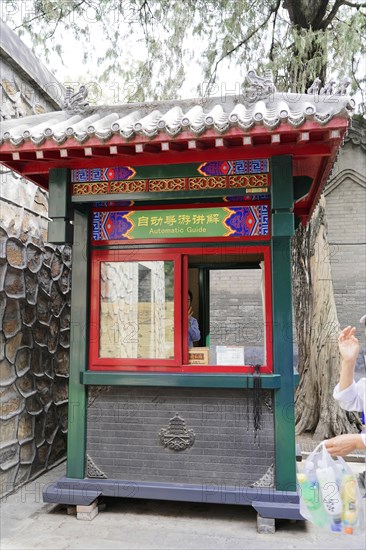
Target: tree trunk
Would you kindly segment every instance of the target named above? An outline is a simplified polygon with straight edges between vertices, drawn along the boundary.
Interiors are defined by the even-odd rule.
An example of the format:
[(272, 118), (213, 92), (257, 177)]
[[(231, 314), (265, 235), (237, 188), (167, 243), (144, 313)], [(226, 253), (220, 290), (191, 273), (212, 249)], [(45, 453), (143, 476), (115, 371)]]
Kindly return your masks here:
[(344, 412), (334, 400), (332, 395), (334, 387), (339, 380), (340, 362), (337, 339), (339, 332), (339, 326), (334, 298), (330, 259), (330, 253), (327, 235), (324, 198), (323, 195), (307, 227), (301, 225), (296, 231), (292, 244), (293, 276), (293, 296), (296, 330), (299, 354), (299, 365), (300, 383), (296, 391), (295, 404), (295, 419), (296, 433), (311, 432), (320, 440), (342, 433), (356, 432), (359, 422), (355, 414)]

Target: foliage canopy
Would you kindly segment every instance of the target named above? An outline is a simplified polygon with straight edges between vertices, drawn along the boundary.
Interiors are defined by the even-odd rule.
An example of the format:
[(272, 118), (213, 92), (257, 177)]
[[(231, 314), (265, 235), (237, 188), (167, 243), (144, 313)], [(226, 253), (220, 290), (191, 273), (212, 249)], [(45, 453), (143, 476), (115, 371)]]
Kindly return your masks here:
[[(366, 2), (358, 0), (205, 0), (83, 0), (35, 0), (28, 2), (5, 0), (2, 18), (18, 33), (30, 35), (36, 54), (48, 55), (55, 50), (62, 58), (65, 42), (60, 36), (72, 36), (83, 50), (85, 63), (94, 51), (97, 37), (103, 39), (98, 58), (98, 81), (138, 82), (138, 86), (131, 88), (133, 101), (178, 98), (185, 79), (194, 71), (200, 84), (196, 87), (198, 96), (213, 93), (225, 66), (227, 74), (240, 75), (241, 80), (249, 67), (261, 74), (266, 69), (272, 69), (278, 89), (301, 92), (318, 76), (324, 81), (332, 77), (352, 76), (352, 91), (361, 90), (366, 80), (366, 76), (360, 74), (360, 68), (366, 49)], [(28, 6), (27, 10), (22, 9), (22, 5)]]

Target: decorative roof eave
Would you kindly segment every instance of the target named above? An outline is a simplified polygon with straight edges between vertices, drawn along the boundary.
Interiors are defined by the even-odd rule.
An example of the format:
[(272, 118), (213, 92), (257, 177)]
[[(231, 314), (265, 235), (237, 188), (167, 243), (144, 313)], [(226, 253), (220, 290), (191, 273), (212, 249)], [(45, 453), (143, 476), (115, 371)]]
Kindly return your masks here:
[(65, 133), (55, 133), (50, 137), (38, 133), (30, 137), (24, 132), (16, 137), (7, 137), (0, 145), (0, 162), (2, 154), (14, 152), (28, 152), (39, 150), (56, 150), (60, 148), (68, 148), (99, 147), (117, 145), (128, 145), (154, 143), (176, 143), (199, 139), (204, 142), (221, 136), (228, 140), (233, 137), (252, 138), (259, 136), (267, 136), (270, 141), (272, 135), (280, 136), (292, 134), (299, 137), (310, 132), (324, 134), (325, 129), (329, 136), (333, 130), (339, 130), (343, 135), (347, 128), (349, 123), (348, 119), (341, 117), (334, 117), (324, 126), (320, 126), (313, 121), (305, 120), (301, 126), (296, 128), (288, 122), (280, 122), (270, 130), (266, 126), (253, 124), (250, 128), (244, 128), (235, 124), (223, 131), (218, 132), (214, 126), (200, 133), (193, 133), (187, 130), (173, 136), (164, 130), (150, 137), (143, 134), (134, 135), (128, 138), (119, 133), (95, 131), (81, 131), (68, 128)]
[(323, 158), (319, 165), (318, 172), (314, 179), (308, 194), (302, 199), (295, 203), (294, 210), (295, 214), (301, 219), (304, 225), (309, 221), (319, 201), (321, 196), (325, 189), (332, 169), (341, 146), (344, 141), (345, 132), (344, 132), (338, 136), (340, 137), (334, 139), (334, 143), (329, 156)]
[(319, 83), (315, 81), (308, 94), (278, 94), (269, 79), (259, 79), (251, 72), (249, 94), (246, 98), (230, 97), (119, 105), (92, 108), (87, 105), (85, 87), (75, 94), (70, 89), (65, 100), (64, 111), (3, 122), (0, 144), (0, 162), (46, 188), (50, 168), (64, 167), (69, 168), (119, 166), (123, 163), (139, 165), (200, 161), (204, 159), (216, 160), (251, 158), (266, 158), (277, 155), (292, 155), (295, 175), (305, 175), (313, 180), (309, 194), (295, 204), (295, 212), (305, 219), (310, 215), (323, 189), (332, 164), (343, 139), (354, 107), (353, 100), (344, 95), (347, 83), (339, 88), (339, 94), (333, 98), (334, 83), (324, 86), (324, 95), (318, 95)]
[(223, 135), (227, 134), (231, 129), (236, 127), (240, 128), (245, 132), (251, 132), (257, 128), (262, 128), (268, 133), (286, 124), (286, 131), (292, 130), (296, 131), (300, 126), (306, 128), (306, 123), (311, 117), (316, 125), (320, 127), (326, 126), (335, 118), (339, 118), (339, 114), (308, 117), (302, 114), (296, 117), (290, 116), (286, 117), (274, 116), (272, 118), (262, 117), (257, 114), (257, 118), (239, 118), (235, 115), (230, 117), (221, 117), (218, 121), (209, 116), (196, 118), (193, 122), (183, 118), (180, 124), (174, 127), (164, 126), (164, 119), (157, 112), (148, 121), (146, 117), (136, 122), (132, 128), (129, 124), (122, 129), (117, 121), (106, 127), (101, 126), (97, 112), (75, 123), (73, 122), (67, 126), (67, 120), (61, 121), (53, 119), (54, 127), (50, 124), (51, 120), (45, 120), (42, 126), (38, 125), (34, 128), (29, 125), (31, 117), (21, 119), (21, 123), (10, 129), (8, 124), (3, 123), (3, 131), (0, 137), (0, 146), (9, 141), (15, 145), (19, 145), (28, 140), (40, 145), (49, 140), (58, 143), (63, 143), (73, 137), (82, 144), (93, 135), (102, 142), (108, 141), (118, 134), (122, 140), (132, 140), (137, 142), (141, 139), (157, 139), (163, 135), (165, 140), (174, 140), (181, 135), (190, 132), (192, 138), (204, 135), (214, 128), (216, 134)]
[[(193, 140), (190, 133), (183, 134), (167, 148), (166, 136), (159, 136), (155, 141), (140, 137), (144, 142), (126, 141), (121, 144), (120, 136), (114, 136), (115, 144), (109, 142), (103, 146), (95, 137), (91, 138), (83, 149), (75, 139), (70, 139), (64, 148), (57, 148), (54, 143), (46, 143), (41, 150), (31, 143), (17, 147), (11, 146), (13, 152), (2, 153), (0, 147), (0, 160), (9, 168), (27, 177), (42, 187), (47, 188), (49, 169), (54, 168), (93, 168), (125, 164), (138, 166), (148, 164), (196, 162), (203, 160), (218, 160), (246, 158), (266, 158), (276, 155), (292, 155), (294, 165), (294, 175), (307, 175), (313, 179), (313, 191), (317, 185), (323, 186), (323, 165), (319, 168), (321, 162), (334, 156), (341, 143), (348, 123), (345, 118), (331, 120), (331, 126), (321, 130), (311, 122), (307, 122), (306, 131), (294, 132), (292, 128), (283, 123), (283, 134), (275, 133), (270, 134), (262, 127), (255, 127), (250, 134), (244, 132), (239, 128), (231, 128), (225, 139), (219, 138), (213, 129), (205, 134), (205, 145), (201, 148), (199, 140)], [(305, 199), (296, 204), (295, 209), (307, 218), (310, 209), (309, 194)], [(195, 144), (194, 148), (187, 148), (187, 144)], [(312, 141), (319, 135), (319, 140)], [(289, 142), (289, 137), (295, 141)], [(283, 136), (285, 142), (281, 142)]]
[(349, 118), (354, 108), (354, 100), (344, 95), (349, 82), (345, 80), (337, 91), (339, 95), (334, 95), (334, 81), (322, 88), (324, 95), (317, 95), (320, 84), (319, 78), (315, 81), (308, 94), (277, 93), (270, 75), (260, 79), (252, 70), (248, 72), (249, 87), (246, 96), (240, 97), (233, 96), (179, 101), (165, 101), (141, 104), (130, 104), (99, 107), (90, 107), (86, 101), (87, 89), (83, 85), (76, 94), (69, 87), (64, 102), (64, 111), (53, 114), (51, 119), (47, 116), (27, 117), (17, 121), (4, 121), (3, 132), (0, 136), (0, 143), (10, 141), (17, 146), (27, 139), (40, 146), (47, 140), (53, 140), (58, 145), (74, 138), (82, 145), (93, 135), (102, 143), (107, 142), (117, 135), (124, 139), (137, 141), (144, 137), (153, 140), (164, 134), (168, 140), (189, 132), (193, 138), (206, 135), (213, 128), (218, 135), (225, 135), (235, 126), (249, 133), (259, 126), (270, 132), (280, 127), (284, 121), (294, 129), (302, 127), (309, 119), (320, 126), (325, 126), (335, 117)]

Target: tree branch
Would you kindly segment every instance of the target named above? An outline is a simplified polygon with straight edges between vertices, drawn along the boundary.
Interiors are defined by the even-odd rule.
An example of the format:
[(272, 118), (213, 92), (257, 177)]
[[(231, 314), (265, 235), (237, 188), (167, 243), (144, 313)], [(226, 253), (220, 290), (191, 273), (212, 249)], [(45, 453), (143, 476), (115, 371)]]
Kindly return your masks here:
[(275, 11), (278, 11), (277, 4), (275, 8), (272, 6), (267, 16), (263, 22), (232, 49), (228, 51), (219, 58), (215, 64), (213, 71), (209, 79), (207, 86), (207, 94), (209, 91), (210, 87), (216, 76), (218, 66), (225, 58), (230, 56), (233, 53), (239, 49), (245, 44), (260, 30), (267, 24), (270, 18)]
[(320, 26), (321, 29), (325, 30), (332, 21), (336, 15), (338, 11), (341, 6), (347, 3), (347, 0), (336, 0), (336, 1), (332, 9), (329, 14), (323, 21)]
[[(149, 48), (150, 41), (149, 30), (149, 24), (152, 25), (152, 23), (148, 20), (155, 20), (159, 24), (160, 24), (165, 31), (168, 32), (167, 27), (160, 21), (156, 17), (153, 12), (151, 8), (148, 0), (143, 0), (138, 9), (138, 14), (139, 22), (141, 26), (144, 36), (145, 44), (147, 48), (148, 56), (150, 55)], [(151, 26), (152, 30), (154, 28)]]
[(60, 13), (57, 19), (54, 27), (52, 32), (45, 37), (47, 39), (49, 39), (54, 36), (55, 33), (62, 17), (63, 17), (63, 11), (61, 7)]
[(272, 37), (270, 49), (269, 54), (269, 58), (272, 62), (273, 60), (274, 40), (275, 33), (275, 29), (278, 12), (281, 2), (281, 0), (278, 0), (275, 8), (275, 12), (272, 29)]
[(351, 73), (353, 78), (356, 83), (357, 88), (358, 88), (361, 95), (362, 101), (359, 107), (361, 111), (362, 115), (365, 115), (365, 107), (366, 103), (365, 98), (366, 95), (364, 89), (361, 84), (362, 80), (360, 81), (357, 75), (357, 65), (355, 68), (355, 59), (353, 56), (351, 63)]
[(347, 0), (345, 0), (343, 3), (343, 4), (348, 6), (351, 7), (358, 9), (365, 7), (366, 7), (366, 2), (360, 4), (356, 4)]
[[(34, 17), (23, 22), (19, 25), (13, 28), (12, 30), (15, 31), (20, 28), (29, 26), (32, 22), (36, 20), (41, 19), (47, 15), (47, 11), (43, 10), (38, 14), (34, 16)], [(81, 0), (78, 4), (72, 7), (68, 12), (64, 14), (66, 16), (76, 10), (81, 6), (87, 2), (87, 0)], [(52, 8), (51, 12), (57, 11), (59, 7), (55, 6), (56, 7)], [(57, 23), (57, 25), (60, 20), (59, 16)], [(62, 7), (61, 9), (61, 14), (62, 12)]]

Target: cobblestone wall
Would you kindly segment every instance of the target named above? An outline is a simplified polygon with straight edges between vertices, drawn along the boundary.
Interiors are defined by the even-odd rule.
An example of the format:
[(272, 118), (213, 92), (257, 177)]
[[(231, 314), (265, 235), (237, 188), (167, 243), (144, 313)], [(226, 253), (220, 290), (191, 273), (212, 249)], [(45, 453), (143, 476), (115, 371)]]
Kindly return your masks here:
[(2, 496), (58, 461), (65, 453), (66, 446), (70, 324), (70, 284), (71, 250), (69, 246), (57, 247), (47, 243), (47, 194), (31, 183), (16, 177), (12, 173), (1, 169), (0, 230), (0, 360), (1, 367), (0, 396), (1, 443), (0, 448), (0, 489)]
[[(48, 203), (47, 193), (0, 165), (0, 434), (0, 497), (49, 467), (65, 455), (67, 426), (67, 402), (69, 359), (70, 309), (70, 283), (71, 251), (69, 247), (55, 247), (47, 243)], [(0, 120), (19, 119), (25, 116), (44, 113), (59, 108), (63, 87), (11, 30), (0, 19)]]

